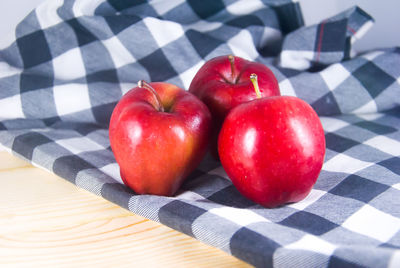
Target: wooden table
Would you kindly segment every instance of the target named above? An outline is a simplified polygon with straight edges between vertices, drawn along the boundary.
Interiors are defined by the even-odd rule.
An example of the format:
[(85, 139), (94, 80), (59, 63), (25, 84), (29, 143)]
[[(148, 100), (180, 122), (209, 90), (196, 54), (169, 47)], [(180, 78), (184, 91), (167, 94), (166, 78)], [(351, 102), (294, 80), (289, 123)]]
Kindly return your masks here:
[(206, 245), (192, 238), (167, 227), (134, 214), (104, 199), (86, 191), (53, 174), (33, 166), (28, 163), (13, 156), (7, 152), (0, 151), (0, 267), (155, 267), (248, 267), (249, 265), (215, 248)]

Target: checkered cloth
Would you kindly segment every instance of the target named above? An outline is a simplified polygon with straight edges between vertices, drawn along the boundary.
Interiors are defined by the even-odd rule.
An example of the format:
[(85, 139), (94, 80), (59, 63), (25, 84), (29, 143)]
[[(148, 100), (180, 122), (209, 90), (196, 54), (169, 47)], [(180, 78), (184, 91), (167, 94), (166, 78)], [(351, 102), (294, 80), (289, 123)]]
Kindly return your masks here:
[[(255, 266), (268, 267), (400, 267), (400, 261), (400, 48), (378, 50), (354, 56), (350, 45), (363, 34), (372, 23), (372, 18), (357, 7), (310, 27), (304, 27), (298, 1), (173, 0), (169, 1), (75, 0), (49, 0), (30, 13), (18, 26), (12, 43), (0, 51), (0, 143), (13, 153), (133, 212), (168, 226), (227, 252)], [(107, 126), (112, 109), (124, 93), (140, 79), (171, 82), (187, 89), (195, 73), (206, 60), (222, 54), (232, 54), (267, 64), (276, 75), (283, 95), (294, 95), (306, 100), (319, 114), (326, 133), (327, 149), (323, 170), (313, 190), (305, 200), (274, 209), (265, 209), (241, 196), (231, 183), (219, 163), (207, 157), (174, 197), (137, 195), (122, 184), (118, 166), (110, 149)]]

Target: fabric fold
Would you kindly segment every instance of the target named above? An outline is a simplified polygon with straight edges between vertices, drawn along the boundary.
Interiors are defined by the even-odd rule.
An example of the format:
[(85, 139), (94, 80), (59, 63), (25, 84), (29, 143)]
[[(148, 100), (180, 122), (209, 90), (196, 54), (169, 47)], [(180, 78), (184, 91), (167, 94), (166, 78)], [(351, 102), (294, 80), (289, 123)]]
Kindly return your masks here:
[(318, 24), (301, 28), (287, 35), (283, 43), (282, 51), (280, 57), (280, 66), (286, 68), (290, 68), (299, 70), (320, 69), (329, 65), (350, 59), (351, 55), (351, 45), (363, 36), (373, 24), (373, 18), (359, 7), (355, 6), (341, 13), (323, 21)]

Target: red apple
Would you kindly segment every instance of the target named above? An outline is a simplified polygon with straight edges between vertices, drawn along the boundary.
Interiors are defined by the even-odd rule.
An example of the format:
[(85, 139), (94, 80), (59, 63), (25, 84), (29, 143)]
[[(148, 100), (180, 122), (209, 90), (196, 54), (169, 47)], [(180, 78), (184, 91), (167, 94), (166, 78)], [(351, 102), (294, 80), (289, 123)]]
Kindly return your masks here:
[(174, 85), (166, 83), (148, 83), (141, 81), (137, 87), (132, 89), (122, 97), (115, 108), (110, 121), (109, 136), (112, 150), (119, 165), (122, 179), (125, 184), (139, 194), (150, 194), (170, 196), (176, 192), (184, 180), (197, 166), (205, 154), (207, 150), (211, 128), (211, 115), (207, 107), (194, 95)]
[(261, 98), (239, 105), (230, 112), (224, 122), (219, 137), (218, 149), (221, 162), (227, 174), (235, 186), (244, 196), (261, 205), (270, 208), (304, 199), (311, 190), (317, 179), (322, 168), (325, 152), (325, 137), (321, 123), (316, 113), (310, 105), (298, 98), (287, 96), (275, 96), (266, 98)]
[(191, 83), (189, 91), (194, 94), (204, 102), (210, 110), (213, 120), (213, 131), (211, 143), (211, 153), (217, 158), (217, 146), (218, 134), (225, 117), (231, 109), (242, 103), (250, 101), (256, 98), (256, 95), (249, 77), (253, 73), (257, 73), (258, 77), (260, 92), (262, 97), (275, 96), (280, 94), (278, 83), (272, 71), (263, 64), (246, 60), (242, 58), (231, 56), (222, 56), (214, 58), (208, 61), (199, 69)]

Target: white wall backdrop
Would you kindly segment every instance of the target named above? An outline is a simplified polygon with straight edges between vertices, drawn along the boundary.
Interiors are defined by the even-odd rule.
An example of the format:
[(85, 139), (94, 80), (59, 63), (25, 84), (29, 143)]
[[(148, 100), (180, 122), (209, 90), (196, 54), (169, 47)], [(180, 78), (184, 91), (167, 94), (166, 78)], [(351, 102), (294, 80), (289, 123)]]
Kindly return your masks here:
[[(320, 21), (354, 5), (358, 5), (375, 18), (376, 23), (365, 36), (354, 45), (355, 51), (362, 51), (379, 47), (385, 47), (400, 46), (400, 0), (386, 0), (382, 1), (372, 0), (299, 0), (304, 14), (305, 23), (309, 25)], [(45, 0), (0, 0), (0, 48), (5, 46), (13, 35), (12, 34), (17, 23), (25, 17), (32, 9)]]

